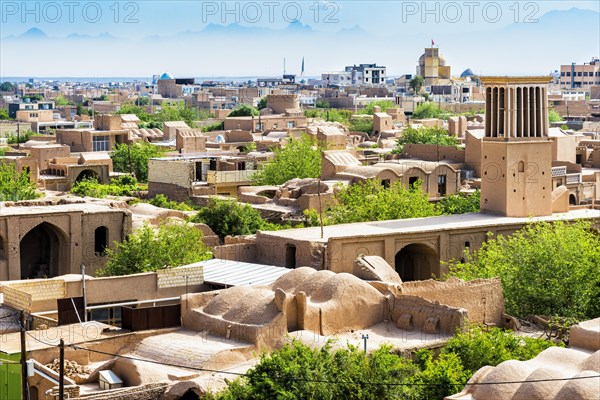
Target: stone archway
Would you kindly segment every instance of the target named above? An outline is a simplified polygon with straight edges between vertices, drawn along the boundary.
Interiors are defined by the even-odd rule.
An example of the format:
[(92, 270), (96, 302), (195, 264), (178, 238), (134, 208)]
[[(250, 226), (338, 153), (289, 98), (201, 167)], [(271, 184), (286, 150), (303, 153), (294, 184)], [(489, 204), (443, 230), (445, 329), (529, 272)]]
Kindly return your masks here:
[(21, 279), (32, 279), (50, 277), (54, 277), (63, 274), (69, 266), (68, 257), (68, 250), (65, 237), (57, 227), (46, 222), (43, 222), (28, 232), (20, 241), (20, 267)]
[(191, 389), (186, 392), (178, 399), (181, 400), (200, 400), (200, 395), (196, 393), (193, 389)]
[(76, 180), (75, 178), (75, 182), (78, 182), (85, 179), (95, 179), (100, 182), (100, 178), (98, 174), (98, 173), (93, 170), (89, 169), (85, 169), (78, 174)]
[(403, 281), (425, 280), (431, 278), (432, 274), (436, 273), (439, 266), (439, 258), (435, 250), (425, 244), (419, 243), (414, 243), (404, 247), (395, 255), (395, 269), (398, 273)]
[(577, 202), (577, 197), (573, 194), (571, 193), (569, 196), (569, 204), (571, 205), (575, 205), (579, 204)]

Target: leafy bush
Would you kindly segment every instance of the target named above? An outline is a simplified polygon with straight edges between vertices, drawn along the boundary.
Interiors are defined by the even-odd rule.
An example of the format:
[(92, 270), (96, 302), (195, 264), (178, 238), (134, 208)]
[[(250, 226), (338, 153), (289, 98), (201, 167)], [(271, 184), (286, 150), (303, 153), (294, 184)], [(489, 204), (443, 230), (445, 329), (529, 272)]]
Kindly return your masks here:
[(207, 225), (222, 239), (228, 235), (248, 235), (256, 233), (262, 227), (264, 222), (259, 212), (247, 204), (238, 203), (237, 201), (214, 198), (211, 198), (208, 205), (200, 210), (197, 215), (192, 218), (192, 222), (199, 222)]
[(282, 149), (276, 148), (274, 159), (252, 176), (253, 184), (258, 185), (280, 185), (294, 178), (316, 178), (320, 176), (321, 172), (321, 152), (325, 146), (320, 145), (316, 146), (308, 135), (303, 135), (299, 138), (290, 140)]
[[(229, 383), (227, 388), (216, 394), (208, 394), (207, 399), (213, 400), (254, 399), (292, 399), (303, 398), (326, 399), (398, 399), (427, 400), (442, 399), (460, 390), (476, 370), (486, 365), (497, 366), (500, 362), (510, 359), (526, 360), (534, 357), (543, 350), (553, 345), (550, 341), (517, 337), (513, 333), (494, 328), (488, 331), (476, 328), (466, 333), (460, 333), (443, 348), (439, 357), (434, 359), (431, 350), (418, 350), (415, 355), (416, 360), (412, 361), (394, 353), (390, 346), (383, 346), (368, 355), (356, 347), (350, 345), (345, 348), (334, 350), (330, 341), (322, 348), (311, 348), (298, 341), (292, 341), (279, 350), (261, 356), (260, 362), (242, 378)], [(502, 355), (497, 357), (494, 353)]]
[(353, 132), (364, 132), (370, 135), (373, 131), (374, 121), (370, 118), (354, 118), (350, 120), (348, 128)]
[(436, 210), (441, 214), (445, 215), (460, 214), (480, 211), (480, 191), (476, 190), (473, 194), (458, 194), (446, 196), (435, 205)]
[(324, 224), (336, 224), (358, 222), (426, 217), (433, 216), (439, 214), (428, 200), (428, 195), (422, 192), (420, 180), (408, 189), (404, 189), (401, 182), (397, 181), (388, 188), (384, 187), (379, 180), (374, 179), (351, 185), (338, 191), (335, 197), (335, 203), (324, 211)]
[(36, 190), (36, 183), (30, 181), (30, 175), (25, 169), (20, 172), (17, 172), (14, 164), (0, 161), (0, 201), (15, 201), (36, 199), (41, 196)]
[(207, 225), (223, 240), (225, 236), (248, 235), (254, 234), (259, 230), (270, 231), (293, 228), (289, 223), (281, 225), (269, 222), (263, 219), (259, 212), (248, 204), (240, 203), (234, 200), (211, 198), (208, 205), (200, 209), (198, 213), (191, 219), (192, 222), (203, 223)]
[[(392, 353), (391, 347), (383, 346), (369, 355), (353, 346), (337, 350), (333, 350), (331, 341), (322, 348), (311, 348), (298, 341), (293, 342), (270, 354), (263, 354), (258, 365), (248, 371), (246, 378), (234, 381), (223, 391), (216, 395), (208, 395), (207, 399), (231, 400), (258, 399), (296, 399), (301, 398), (324, 399), (399, 399), (404, 398), (411, 393), (411, 388), (400, 384), (408, 381), (418, 370), (414, 363)], [(366, 382), (378, 382), (393, 383), (393, 385), (371, 385)]]
[(513, 315), (524, 317), (530, 314), (567, 317), (596, 318), (600, 313), (600, 276), (597, 269), (600, 264), (600, 237), (597, 231), (593, 230), (590, 222), (580, 221), (573, 223), (558, 221), (552, 224), (543, 222), (529, 224), (510, 236), (490, 237), (477, 252), (471, 254), (465, 253), (465, 264), (455, 261), (450, 264), (450, 275), (465, 279), (500, 277), (504, 291), (507, 312)]
[(249, 105), (243, 104), (233, 109), (229, 115), (229, 117), (250, 116), (258, 116), (260, 113), (257, 108), (256, 108)]
[(441, 117), (444, 113), (435, 102), (426, 102), (418, 105), (414, 110), (412, 116), (413, 119), (418, 119), (437, 118)]
[(141, 182), (146, 182), (148, 179), (148, 161), (152, 158), (156, 158), (164, 156), (168, 150), (142, 141), (130, 145), (126, 144), (117, 144), (111, 156), (113, 163), (114, 170), (120, 172), (133, 172), (137, 180)]
[(97, 271), (97, 276), (113, 276), (155, 271), (164, 268), (181, 266), (209, 259), (213, 256), (202, 242), (202, 232), (184, 223), (163, 223), (156, 229), (146, 224), (128, 236), (126, 240), (119, 243), (115, 242), (115, 247), (107, 249), (107, 255), (108, 259), (106, 267)]
[(361, 113), (366, 114), (373, 115), (374, 113), (374, 107), (377, 106), (381, 108), (381, 112), (385, 112), (388, 109), (396, 107), (396, 105), (393, 101), (389, 100), (378, 100), (370, 103), (365, 106), (361, 111)]
[(549, 121), (550, 123), (563, 121), (563, 119), (560, 115), (556, 110), (550, 110), (548, 111), (548, 115)]
[(128, 176), (122, 176), (112, 179), (111, 184), (102, 184), (95, 178), (89, 178), (83, 179), (75, 183), (71, 189), (71, 193), (84, 197), (88, 197), (103, 198), (107, 196), (136, 196), (139, 192), (147, 189), (146, 185), (140, 185), (134, 177)]
[(442, 128), (430, 127), (432, 128), (422, 127), (416, 129), (409, 126), (403, 131), (402, 136), (397, 139), (396, 144), (396, 148), (394, 149), (394, 153), (401, 153), (405, 144), (434, 144), (442, 146), (454, 146), (458, 145), (457, 139), (451, 136)]
[(149, 203), (157, 207), (176, 210), (183, 211), (192, 211), (193, 207), (185, 203), (181, 202), (172, 201), (167, 198), (164, 194), (158, 194), (150, 200)]

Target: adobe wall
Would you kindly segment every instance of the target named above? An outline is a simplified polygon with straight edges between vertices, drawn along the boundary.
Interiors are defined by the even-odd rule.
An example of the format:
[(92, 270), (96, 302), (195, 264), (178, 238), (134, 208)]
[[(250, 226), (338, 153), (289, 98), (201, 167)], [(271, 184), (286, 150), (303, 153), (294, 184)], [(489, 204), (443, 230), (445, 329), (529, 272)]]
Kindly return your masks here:
[(193, 174), (195, 166), (194, 162), (183, 160), (153, 160), (149, 160), (148, 179), (148, 187), (149, 197), (153, 197), (157, 194), (163, 194), (171, 199), (179, 201), (184, 201), (188, 198)]
[(49, 161), (53, 158), (58, 157), (70, 157), (70, 147), (62, 145), (64, 146), (40, 147), (33, 147), (30, 149), (31, 157), (36, 159), (39, 164), (39, 169), (42, 171), (47, 169)]
[(409, 295), (401, 295), (393, 298), (392, 301), (391, 321), (395, 323), (398, 328), (411, 331), (415, 330), (427, 333), (439, 333), (454, 334), (457, 330), (463, 328), (467, 315), (467, 311), (463, 309), (450, 307), (450, 306), (433, 302), (421, 297)]
[(430, 301), (435, 301), (450, 306), (463, 308), (467, 310), (470, 323), (493, 323), (498, 326), (502, 326), (502, 314), (504, 311), (504, 302), (502, 286), (499, 279), (478, 279), (466, 282), (459, 280), (454, 279), (444, 282), (432, 280), (408, 282), (404, 282), (401, 287), (401, 291), (402, 295), (409, 295), (421, 297)]
[(79, 273), (81, 264), (88, 266), (89, 273), (93, 274), (95, 270), (105, 265), (106, 257), (95, 253), (95, 228), (104, 227), (108, 229), (107, 245), (112, 246), (115, 241), (121, 242), (128, 234), (131, 228), (131, 213), (123, 209), (115, 209), (109, 210), (103, 207), (93, 212), (82, 212), (73, 205), (73, 209), (69, 211), (68, 207), (57, 209), (55, 213), (37, 213), (33, 209), (31, 214), (17, 214), (0, 216), (0, 245), (4, 246), (3, 256), (6, 261), (5, 267), (0, 272), (0, 281), (11, 280), (20, 280), (21, 276), (20, 253), (20, 240), (30, 231), (43, 223), (47, 223), (56, 234), (59, 242), (56, 249), (59, 253), (59, 275), (71, 273)]
[(465, 151), (455, 146), (440, 146), (432, 144), (407, 144), (403, 146), (402, 157), (414, 158), (426, 161), (451, 160), (457, 163), (465, 163)]

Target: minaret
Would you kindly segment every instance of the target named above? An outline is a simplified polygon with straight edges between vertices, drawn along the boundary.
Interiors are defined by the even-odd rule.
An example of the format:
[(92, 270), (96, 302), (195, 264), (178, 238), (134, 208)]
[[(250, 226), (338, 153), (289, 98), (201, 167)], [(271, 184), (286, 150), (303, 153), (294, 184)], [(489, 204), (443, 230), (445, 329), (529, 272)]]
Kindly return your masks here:
[(485, 116), (485, 136), (482, 141), (481, 211), (496, 213), (506, 216), (513, 217), (545, 216), (552, 214), (552, 180), (551, 173), (552, 159), (551, 142), (548, 136), (549, 125), (547, 103), (547, 86), (553, 77), (480, 77), (485, 89), (486, 109)]

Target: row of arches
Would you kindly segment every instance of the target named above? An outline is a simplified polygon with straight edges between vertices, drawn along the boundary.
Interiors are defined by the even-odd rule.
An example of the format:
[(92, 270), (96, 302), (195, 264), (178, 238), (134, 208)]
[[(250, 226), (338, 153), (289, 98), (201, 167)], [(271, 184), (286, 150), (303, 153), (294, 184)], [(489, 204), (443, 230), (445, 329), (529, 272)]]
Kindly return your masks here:
[[(59, 227), (47, 222), (42, 222), (21, 238), (19, 245), (20, 273), (20, 279), (31, 279), (55, 277), (70, 272), (70, 254), (69, 241), (65, 233)], [(109, 229), (103, 225), (94, 230), (94, 254), (99, 257), (104, 256), (109, 242)], [(7, 258), (4, 239), (0, 236), (0, 261)]]

